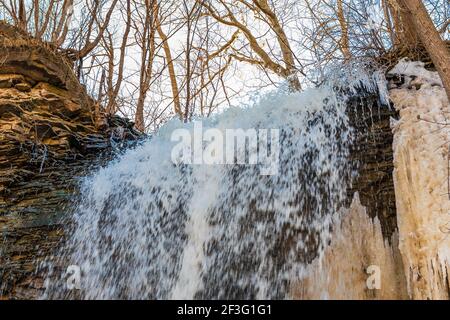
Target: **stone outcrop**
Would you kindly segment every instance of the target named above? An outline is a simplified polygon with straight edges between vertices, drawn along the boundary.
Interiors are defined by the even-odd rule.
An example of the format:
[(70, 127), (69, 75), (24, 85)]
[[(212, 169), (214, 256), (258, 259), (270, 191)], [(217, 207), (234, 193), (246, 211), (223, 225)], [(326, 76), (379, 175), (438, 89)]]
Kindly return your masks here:
[(110, 157), (113, 145), (122, 145), (129, 141), (135, 141), (141, 134), (133, 130), (133, 124), (118, 117), (105, 118), (95, 113), (94, 103), (77, 80), (70, 63), (48, 45), (38, 42), (14, 28), (0, 22), (0, 115), (0, 298), (36, 298), (42, 286), (42, 280), (34, 274), (39, 260), (53, 250), (62, 237), (61, 222), (65, 213), (64, 207), (72, 200), (77, 188), (79, 178), (92, 168), (93, 163), (100, 165), (102, 161), (92, 161), (102, 154), (104, 159)]
[(392, 148), (393, 134), (390, 127), (391, 119), (398, 119), (398, 113), (393, 106), (381, 105), (379, 98), (376, 94), (372, 94), (365, 97), (352, 99), (349, 104), (349, 113), (351, 120), (356, 132), (355, 142), (351, 153), (352, 159), (358, 173), (352, 187), (348, 192), (349, 196), (349, 200), (352, 200), (355, 192), (358, 192), (361, 203), (366, 209), (368, 214), (372, 219), (377, 218), (381, 226), (383, 237), (389, 241), (397, 229), (395, 194), (392, 174), (393, 170), (393, 152)]

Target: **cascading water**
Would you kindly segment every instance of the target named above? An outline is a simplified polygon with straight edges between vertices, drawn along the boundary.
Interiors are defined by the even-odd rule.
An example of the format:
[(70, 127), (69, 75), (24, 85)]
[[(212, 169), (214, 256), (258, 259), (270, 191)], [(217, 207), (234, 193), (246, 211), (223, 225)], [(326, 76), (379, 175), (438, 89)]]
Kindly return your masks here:
[[(277, 159), (277, 174), (261, 175), (262, 164), (175, 164), (170, 157), (175, 144), (170, 138), (175, 128), (184, 128), (194, 132), (195, 123), (183, 124), (177, 121), (170, 122), (154, 136), (137, 148), (128, 151), (110, 164), (84, 180), (79, 203), (74, 210), (72, 227), (67, 232), (67, 238), (58, 255), (58, 265), (78, 265), (82, 272), (80, 297), (87, 299), (145, 299), (286, 298), (290, 281), (297, 278), (305, 265), (320, 255), (329, 240), (333, 217), (342, 207), (353, 170), (348, 161), (352, 132), (345, 110), (345, 100), (338, 97), (330, 85), (293, 94), (275, 93), (264, 96), (251, 107), (230, 109), (202, 122), (203, 130), (215, 128), (223, 132), (227, 129), (279, 129), (279, 155)], [(66, 298), (68, 291), (62, 282), (51, 280), (56, 277), (48, 276), (45, 298)], [(246, 152), (250, 158), (257, 150), (249, 148)]]

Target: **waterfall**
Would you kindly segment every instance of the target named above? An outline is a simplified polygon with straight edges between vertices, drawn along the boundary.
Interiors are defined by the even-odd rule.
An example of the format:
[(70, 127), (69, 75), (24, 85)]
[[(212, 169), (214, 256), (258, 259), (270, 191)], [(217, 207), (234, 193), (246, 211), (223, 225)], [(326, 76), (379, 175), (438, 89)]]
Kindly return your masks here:
[[(227, 110), (210, 118), (185, 124), (175, 120), (168, 123), (157, 133), (139, 146), (127, 152), (83, 180), (79, 202), (74, 206), (70, 226), (66, 232), (66, 240), (59, 251), (57, 265), (77, 265), (81, 271), (81, 284), (80, 297), (86, 299), (243, 299), (286, 298), (291, 280), (297, 279), (311, 261), (320, 257), (330, 240), (334, 218), (343, 206), (354, 170), (348, 159), (353, 132), (346, 114), (345, 99), (330, 85), (297, 93), (273, 92), (260, 97), (251, 105)], [(200, 124), (203, 131), (214, 129), (224, 134), (227, 129), (255, 130), (263, 133), (257, 141), (268, 142), (267, 151), (274, 151), (277, 143), (279, 151), (275, 160), (276, 173), (264, 174), (264, 163), (207, 164), (174, 162), (172, 154), (176, 143), (171, 138), (175, 129), (184, 129), (194, 135)], [(68, 291), (61, 281), (54, 281), (48, 276), (45, 298), (67, 298)], [(244, 153), (247, 160), (261, 152), (262, 145), (252, 149), (247, 142)], [(260, 139), (274, 129), (278, 130), (278, 139)], [(208, 142), (203, 141), (199, 151), (208, 149)], [(187, 149), (196, 151), (192, 145)]]

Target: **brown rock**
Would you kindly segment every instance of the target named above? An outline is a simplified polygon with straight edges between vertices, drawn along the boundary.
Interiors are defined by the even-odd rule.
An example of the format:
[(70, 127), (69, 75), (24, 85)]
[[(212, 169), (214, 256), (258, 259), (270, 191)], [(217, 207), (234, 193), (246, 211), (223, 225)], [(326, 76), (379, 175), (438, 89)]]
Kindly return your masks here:
[(110, 135), (114, 127), (122, 126), (127, 134), (125, 139), (135, 139), (138, 135), (132, 128), (132, 123), (114, 116), (100, 130), (93, 119), (93, 103), (76, 78), (68, 62), (49, 46), (31, 38), (24, 33), (0, 21), (0, 44), (2, 55), (2, 62), (0, 66), (0, 240), (0, 299), (25, 299), (38, 297), (42, 291), (43, 285), (42, 276), (35, 274), (40, 261), (53, 253), (62, 236), (61, 220), (67, 213), (66, 207), (76, 193), (79, 177), (87, 173), (89, 168), (96, 163), (100, 164), (103, 160), (97, 158), (100, 151), (106, 156), (110, 150)]
[(15, 83), (24, 82), (24, 78), (22, 75), (14, 74), (0, 74), (0, 89), (9, 88), (13, 87)]
[(19, 82), (21, 83), (17, 83), (15, 86), (16, 89), (23, 92), (27, 92), (31, 90), (31, 85), (25, 82)]

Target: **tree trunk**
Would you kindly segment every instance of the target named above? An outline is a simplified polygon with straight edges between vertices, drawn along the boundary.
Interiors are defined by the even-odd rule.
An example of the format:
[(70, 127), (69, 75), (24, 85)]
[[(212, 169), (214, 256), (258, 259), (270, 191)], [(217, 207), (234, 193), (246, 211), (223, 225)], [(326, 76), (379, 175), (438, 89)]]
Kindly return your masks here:
[(341, 35), (340, 44), (341, 50), (345, 60), (347, 61), (351, 58), (351, 54), (349, 49), (348, 28), (344, 13), (342, 0), (338, 0), (337, 3), (337, 14), (339, 22), (341, 29)]
[(405, 0), (397, 0), (399, 7), (400, 23), (401, 21), (400, 27), (397, 31), (399, 35), (400, 41), (402, 45), (407, 47), (409, 51), (416, 49), (418, 44), (418, 35), (414, 21), (414, 18), (411, 11), (407, 9)]
[(155, 14), (155, 21), (156, 27), (158, 34), (161, 39), (163, 45), (163, 49), (167, 60), (167, 65), (169, 73), (169, 78), (170, 78), (173, 97), (174, 109), (175, 113), (182, 119), (183, 117), (183, 113), (181, 109), (178, 84), (177, 82), (174, 65), (169, 44), (167, 35), (163, 31), (159, 17), (159, 9)]
[(141, 48), (142, 49), (141, 56), (141, 63), (139, 85), (139, 95), (136, 107), (135, 120), (135, 127), (143, 133), (145, 130), (145, 125), (144, 108), (145, 102), (152, 78), (153, 64), (156, 53), (155, 40), (156, 27), (158, 11), (158, 0), (146, 0), (146, 14), (143, 27), (143, 32)]
[(144, 110), (145, 96), (145, 92), (144, 94), (141, 90), (138, 100), (136, 108), (135, 121), (135, 128), (142, 132), (146, 131), (145, 130)]
[(27, 31), (27, 23), (26, 10), (24, 0), (20, 0), (19, 3), (19, 26), (22, 30)]
[(435, 27), (422, 1), (414, 0), (398, 0), (401, 10), (408, 15), (411, 22), (417, 35), (417, 37), (426, 49), (441, 78), (448, 97), (450, 100), (450, 53)]
[(271, 24), (271, 28), (275, 31), (276, 35), (281, 51), (286, 71), (286, 77), (288, 81), (290, 89), (293, 91), (299, 91), (302, 89), (301, 84), (297, 75), (297, 69), (295, 65), (295, 58), (292, 50), (290, 44), (289, 40), (277, 16), (274, 11), (270, 6), (267, 0), (254, 0), (254, 2), (267, 17)]

